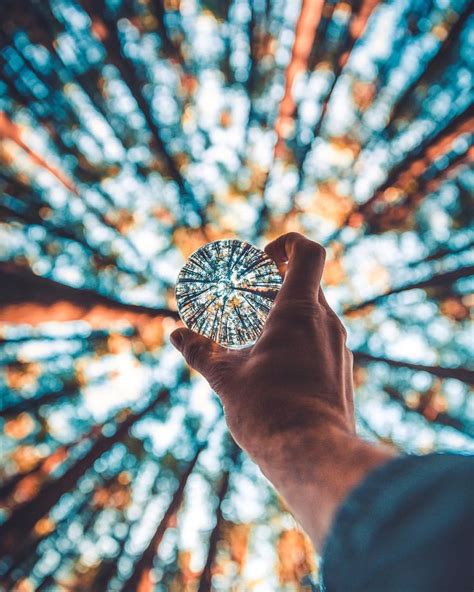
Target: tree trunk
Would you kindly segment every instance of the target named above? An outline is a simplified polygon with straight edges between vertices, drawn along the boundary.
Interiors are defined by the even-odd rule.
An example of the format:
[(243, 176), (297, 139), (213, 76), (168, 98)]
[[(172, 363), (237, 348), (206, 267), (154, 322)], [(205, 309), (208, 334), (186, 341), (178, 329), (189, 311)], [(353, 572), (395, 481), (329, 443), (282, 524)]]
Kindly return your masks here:
[(115, 444), (123, 439), (133, 425), (160, 404), (168, 400), (169, 392), (163, 389), (143, 410), (131, 414), (118, 425), (114, 434), (110, 436), (101, 435), (88, 452), (60, 477), (50, 482), (40, 491), (36, 497), (18, 506), (6, 522), (0, 526), (0, 557), (10, 554), (14, 547), (25, 533), (29, 532), (40, 518), (47, 514), (58, 501), (62, 495), (74, 487), (78, 481), (100, 456), (109, 450)]
[(425, 257), (412, 262), (407, 263), (408, 267), (412, 268), (425, 263), (429, 263), (443, 258), (452, 255), (457, 255), (466, 251), (470, 251), (474, 246), (474, 240), (469, 240), (471, 241), (465, 242), (461, 245), (450, 246), (448, 245), (438, 248)]
[(455, 177), (463, 167), (467, 167), (472, 160), (474, 153), (474, 149), (472, 146), (465, 152), (458, 155), (443, 169), (436, 171), (434, 175), (430, 175), (429, 167), (425, 170), (420, 179), (416, 181), (412, 180), (410, 189), (403, 189), (404, 193), (402, 199), (392, 203), (384, 204), (380, 210), (371, 208), (365, 216), (366, 230), (366, 234), (379, 234), (391, 230), (404, 229), (419, 205), (425, 198), (437, 191), (442, 184), (449, 179)]
[(350, 222), (352, 217), (360, 214), (364, 216), (369, 215), (376, 203), (384, 197), (385, 191), (403, 181), (404, 186), (409, 185), (410, 180), (414, 181), (437, 159), (448, 151), (457, 137), (472, 130), (474, 120), (471, 103), (465, 109), (448, 122), (446, 126), (429, 135), (421, 142), (400, 162), (390, 170), (386, 179), (379, 187), (375, 189), (371, 197), (364, 203), (354, 206), (340, 225), (326, 240), (324, 244), (329, 244), (338, 238), (341, 232)]
[(376, 305), (391, 295), (415, 289), (423, 289), (441, 286), (451, 285), (459, 279), (472, 276), (474, 273), (474, 266), (468, 266), (462, 268), (432, 276), (431, 278), (408, 284), (403, 285), (397, 288), (394, 288), (385, 293), (374, 297), (359, 304), (347, 308), (343, 311), (345, 315), (349, 315), (355, 312), (363, 309), (369, 306)]
[[(89, 592), (104, 592), (109, 590), (110, 583), (116, 575), (118, 570), (118, 565), (130, 536), (133, 527), (141, 521), (144, 511), (136, 518), (128, 522), (126, 532), (118, 542), (119, 546), (117, 554), (113, 557), (104, 561), (101, 565), (98, 573), (94, 581), (91, 585)], [(161, 477), (161, 471), (159, 471), (149, 491), (153, 493)]]
[(157, 24), (157, 29), (163, 45), (163, 49), (167, 57), (181, 65), (183, 68), (184, 64), (184, 59), (179, 45), (175, 44), (168, 33), (165, 22), (165, 9), (163, 0), (152, 0), (150, 3), (150, 8), (153, 12), (156, 18)]
[(416, 413), (422, 415), (426, 420), (428, 422), (432, 424), (437, 424), (450, 427), (472, 438), (474, 437), (474, 425), (472, 421), (468, 424), (451, 416), (451, 415), (445, 412), (438, 412), (435, 418), (430, 418), (426, 417), (423, 408), (411, 407), (408, 406), (404, 397), (399, 391), (392, 387), (385, 387), (384, 392), (388, 394), (391, 399), (398, 402), (406, 412)]
[(460, 34), (472, 11), (470, 3), (466, 3), (464, 10), (450, 29), (448, 34), (431, 57), (427, 66), (405, 89), (392, 108), (389, 120), (386, 126), (386, 131), (390, 128), (394, 122), (404, 110), (406, 106), (406, 102), (412, 97), (415, 90), (421, 84), (428, 84), (431, 77), (438, 74), (440, 70), (440, 62), (451, 53), (452, 48), (454, 44), (458, 39)]
[(34, 275), (31, 270), (11, 263), (0, 263), (0, 281), (2, 288), (0, 295), (0, 322), (16, 324), (21, 323), (36, 325), (43, 322), (58, 321), (86, 320), (94, 326), (100, 326), (118, 320), (125, 320), (134, 325), (145, 323), (157, 317), (166, 316), (176, 319), (180, 317), (177, 312), (166, 309), (149, 307), (123, 303), (102, 295), (92, 290), (80, 288), (74, 288), (49, 279)]
[(189, 477), (194, 469), (200, 455), (206, 444), (199, 446), (196, 454), (183, 473), (180, 478), (179, 484), (164, 515), (157, 528), (148, 545), (135, 565), (132, 574), (122, 588), (122, 592), (146, 592), (153, 589), (153, 582), (149, 579), (150, 573), (153, 567), (153, 563), (164, 535), (171, 519), (175, 516), (179, 509), (183, 500), (185, 488)]
[(90, 17), (93, 23), (101, 23), (108, 33), (100, 36), (99, 41), (104, 44), (107, 51), (107, 58), (116, 66), (129, 89), (139, 108), (153, 137), (154, 142), (166, 166), (168, 173), (177, 184), (180, 190), (181, 197), (185, 199), (195, 212), (200, 216), (202, 225), (205, 225), (206, 221), (200, 206), (194, 195), (162, 140), (160, 132), (142, 90), (142, 85), (137, 77), (135, 68), (129, 60), (122, 55), (122, 50), (116, 23), (108, 20), (105, 15), (106, 9), (104, 0), (93, 2), (89, 0), (81, 0), (81, 4)]
[(470, 104), (466, 109), (453, 118), (446, 126), (424, 140), (397, 165), (391, 170), (387, 178), (373, 194), (371, 198), (357, 208), (359, 212), (364, 213), (372, 209), (374, 203), (379, 201), (383, 197), (386, 190), (396, 185), (402, 181), (407, 185), (408, 178), (416, 180), (433, 162), (448, 151), (456, 138), (463, 134), (472, 131), (474, 122)]
[(197, 592), (210, 592), (212, 585), (212, 572), (215, 561), (217, 551), (217, 547), (221, 534), (223, 520), (222, 509), (223, 502), (228, 492), (230, 483), (230, 474), (236, 460), (241, 450), (234, 444), (231, 444), (233, 448), (229, 457), (231, 464), (228, 470), (223, 473), (217, 493), (218, 500), (215, 512), (216, 520), (215, 526), (211, 532), (209, 539), (208, 551), (204, 568), (199, 581)]
[(31, 469), (17, 473), (3, 482), (0, 487), (0, 499), (3, 500), (11, 495), (21, 480), (38, 472), (48, 475), (61, 463), (66, 459), (71, 448), (88, 439), (97, 437), (101, 432), (103, 425), (94, 425), (88, 432), (82, 435), (78, 439), (59, 446), (47, 456), (39, 460)]
[(11, 120), (5, 112), (0, 112), (0, 137), (9, 139), (18, 145), (30, 158), (35, 164), (52, 174), (66, 189), (78, 196), (79, 194), (76, 187), (68, 177), (61, 171), (53, 167), (46, 162), (41, 155), (36, 152), (27, 145), (22, 138), (21, 129), (16, 123)]
[(60, 399), (67, 397), (72, 399), (80, 395), (82, 386), (93, 386), (98, 385), (104, 382), (109, 378), (109, 374), (103, 374), (83, 385), (77, 382), (70, 384), (66, 383), (64, 387), (57, 390), (39, 396), (28, 398), (24, 398), (0, 410), (0, 418), (9, 418), (14, 417), (23, 412), (34, 414), (38, 412), (39, 408), (43, 405), (54, 403)]
[(372, 362), (382, 362), (394, 368), (406, 368), (415, 371), (424, 371), (440, 378), (449, 378), (458, 380), (467, 384), (474, 384), (474, 371), (464, 367), (449, 368), (438, 366), (432, 366), (419, 364), (377, 356), (368, 353), (357, 351), (353, 351), (354, 361), (362, 365)]
[[(56, 534), (63, 526), (81, 514), (91, 501), (92, 489), (85, 497), (79, 505), (66, 515), (55, 525), (55, 529), (43, 535), (37, 536), (25, 533), (16, 545), (12, 553), (10, 553), (10, 564), (8, 568), (0, 578), (0, 582), (6, 584), (9, 591), (15, 580), (14, 572), (28, 559), (29, 564), (31, 560), (35, 561), (37, 558), (37, 549), (40, 544), (51, 536)], [(29, 570), (22, 569), (25, 574)]]
[[(353, 48), (358, 39), (363, 35), (368, 21), (373, 11), (379, 3), (379, 0), (361, 0), (352, 14), (343, 50), (340, 55), (335, 68), (333, 80), (329, 90), (325, 97), (321, 108), (321, 112), (317, 122), (313, 130), (313, 139), (319, 136), (328, 107), (337, 83), (343, 70), (349, 59)], [(310, 147), (308, 146), (307, 153)]]
[(294, 84), (297, 77), (307, 71), (308, 61), (316, 37), (324, 6), (324, 0), (303, 0), (299, 16), (296, 25), (291, 59), (286, 69), (284, 95), (280, 103), (278, 116), (275, 125), (275, 131), (277, 135), (275, 147), (275, 157), (281, 157), (285, 151), (285, 139), (293, 130), (296, 105), (294, 94)]
[(0, 417), (5, 419), (14, 417), (23, 412), (34, 413), (43, 405), (53, 403), (64, 398), (73, 399), (80, 395), (81, 389), (76, 385), (72, 386), (68, 386), (62, 389), (48, 393), (38, 397), (24, 399), (5, 408), (0, 411)]

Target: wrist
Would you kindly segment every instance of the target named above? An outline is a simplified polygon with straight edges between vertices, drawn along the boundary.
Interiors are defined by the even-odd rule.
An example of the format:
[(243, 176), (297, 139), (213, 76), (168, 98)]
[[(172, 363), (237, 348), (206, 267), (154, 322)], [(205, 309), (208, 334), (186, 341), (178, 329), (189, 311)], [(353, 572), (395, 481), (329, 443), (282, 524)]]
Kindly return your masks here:
[[(274, 439), (294, 441), (294, 435), (304, 431), (324, 439), (324, 434), (329, 430), (338, 430), (342, 433), (354, 434), (354, 417), (343, 405), (329, 404), (326, 399), (319, 396), (299, 394), (295, 396), (287, 393), (273, 393), (259, 393), (258, 397), (246, 406), (246, 412), (239, 408), (234, 415), (244, 420), (245, 415), (245, 430), (257, 446), (266, 445), (271, 446)], [(335, 401), (340, 397), (332, 397)]]
[(349, 495), (354, 488), (374, 469), (387, 462), (396, 456), (394, 451), (370, 444), (339, 426), (326, 424), (322, 429), (306, 428), (299, 430), (282, 432), (267, 441), (267, 445), (261, 447), (252, 455), (264, 474), (281, 494), (294, 514), (310, 536), (316, 547), (320, 549), (326, 536), (337, 508)]

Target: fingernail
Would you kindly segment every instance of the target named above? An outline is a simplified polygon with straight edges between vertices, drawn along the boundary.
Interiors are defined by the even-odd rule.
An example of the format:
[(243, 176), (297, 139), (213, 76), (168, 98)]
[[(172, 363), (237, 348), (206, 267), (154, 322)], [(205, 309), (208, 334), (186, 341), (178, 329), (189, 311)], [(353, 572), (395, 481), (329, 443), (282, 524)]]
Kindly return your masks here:
[(179, 331), (174, 331), (170, 336), (170, 340), (172, 344), (176, 349), (181, 350), (182, 340), (183, 342), (183, 336), (181, 332)]

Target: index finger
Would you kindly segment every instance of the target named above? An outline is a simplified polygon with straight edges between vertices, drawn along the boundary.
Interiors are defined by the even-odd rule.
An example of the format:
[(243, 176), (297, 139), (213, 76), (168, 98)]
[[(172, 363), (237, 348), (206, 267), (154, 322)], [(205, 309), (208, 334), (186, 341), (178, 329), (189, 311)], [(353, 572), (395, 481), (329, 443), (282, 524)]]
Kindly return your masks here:
[(310, 298), (317, 301), (325, 260), (325, 251), (322, 246), (298, 233), (290, 232), (279, 237), (267, 245), (264, 249), (268, 256), (278, 264), (289, 262), (282, 287), (278, 296), (278, 300), (282, 300), (298, 298)]

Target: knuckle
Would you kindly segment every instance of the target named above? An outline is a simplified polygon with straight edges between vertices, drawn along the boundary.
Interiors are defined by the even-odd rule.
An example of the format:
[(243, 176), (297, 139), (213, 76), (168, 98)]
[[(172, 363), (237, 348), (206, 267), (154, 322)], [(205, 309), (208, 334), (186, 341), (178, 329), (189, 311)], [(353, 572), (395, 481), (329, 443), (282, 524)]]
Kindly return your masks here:
[(308, 241), (307, 244), (308, 253), (311, 253), (312, 256), (319, 261), (324, 261), (326, 257), (326, 251), (324, 247), (318, 243), (317, 243), (313, 241)]
[(273, 315), (273, 322), (280, 323), (286, 326), (294, 328), (308, 328), (309, 324), (316, 319), (321, 317), (324, 311), (319, 305), (309, 298), (294, 298), (289, 302), (282, 302), (272, 311)]
[(303, 239), (305, 238), (302, 234), (294, 231), (290, 231), (292, 232), (289, 232), (285, 235), (284, 236), (286, 240), (292, 240), (290, 241), (300, 242), (302, 238)]
[(299, 254), (312, 259), (319, 261), (325, 260), (326, 255), (326, 251), (324, 247), (318, 243), (306, 238), (301, 235), (297, 235), (304, 240), (298, 240), (295, 244), (295, 248)]

